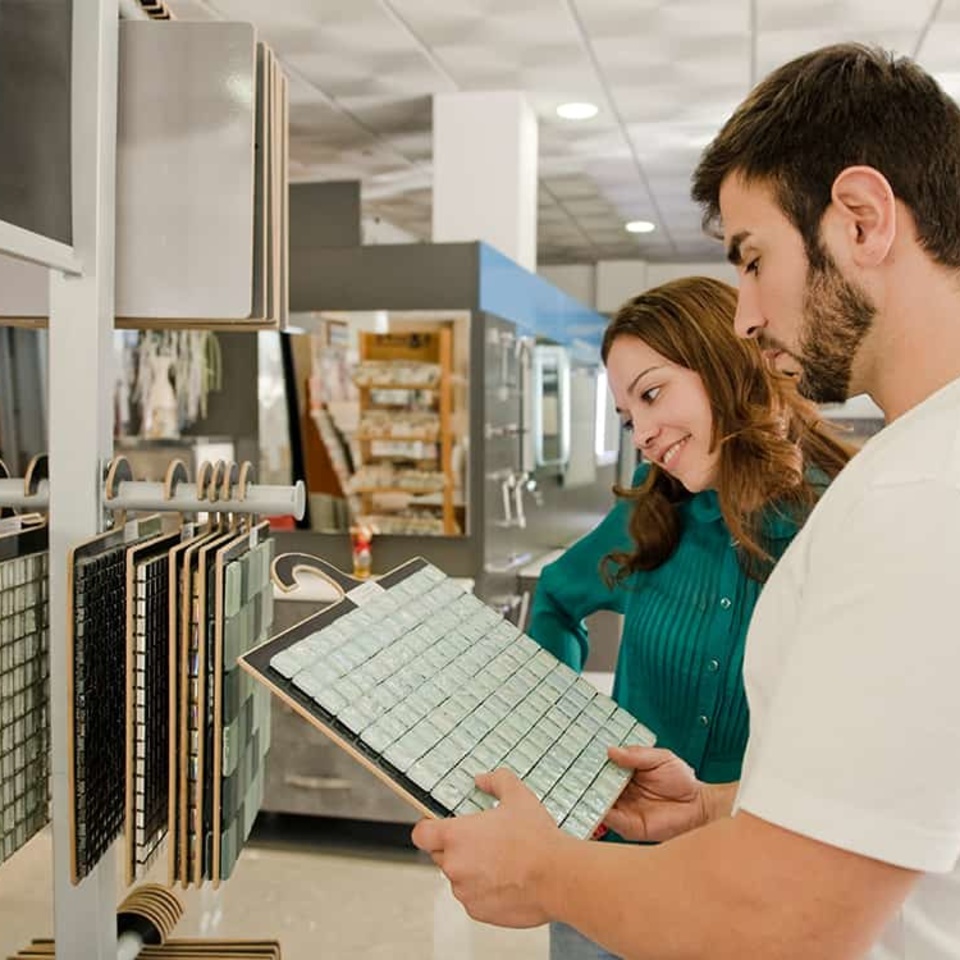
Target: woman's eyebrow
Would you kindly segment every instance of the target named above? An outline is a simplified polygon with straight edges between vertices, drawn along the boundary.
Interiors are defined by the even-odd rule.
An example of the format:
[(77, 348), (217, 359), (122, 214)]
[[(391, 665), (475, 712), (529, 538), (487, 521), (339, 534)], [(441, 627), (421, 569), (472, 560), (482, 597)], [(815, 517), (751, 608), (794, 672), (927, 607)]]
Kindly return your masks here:
[(627, 389), (627, 394), (630, 394), (641, 379), (649, 373), (662, 367), (662, 365), (655, 365), (644, 370), (637, 375), (631, 382)]
[[(633, 391), (636, 386), (641, 379), (648, 374), (665, 366), (663, 365), (654, 365), (640, 372), (630, 383), (626, 391), (626, 395), (629, 396)], [(614, 411), (618, 414), (623, 414), (627, 412), (618, 406), (616, 406)]]

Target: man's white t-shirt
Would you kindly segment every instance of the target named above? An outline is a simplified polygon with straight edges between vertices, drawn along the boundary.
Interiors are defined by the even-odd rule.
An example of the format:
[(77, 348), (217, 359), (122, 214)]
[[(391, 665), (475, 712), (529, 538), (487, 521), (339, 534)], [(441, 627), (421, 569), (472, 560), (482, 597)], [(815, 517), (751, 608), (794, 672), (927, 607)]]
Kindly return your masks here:
[(833, 483), (769, 579), (756, 608), (748, 636), (744, 671), (752, 725), (737, 805), (764, 820), (837, 847), (925, 873), (870, 955), (873, 960), (955, 960), (960, 957), (960, 520), (960, 381), (954, 381), (891, 424), (870, 441)]

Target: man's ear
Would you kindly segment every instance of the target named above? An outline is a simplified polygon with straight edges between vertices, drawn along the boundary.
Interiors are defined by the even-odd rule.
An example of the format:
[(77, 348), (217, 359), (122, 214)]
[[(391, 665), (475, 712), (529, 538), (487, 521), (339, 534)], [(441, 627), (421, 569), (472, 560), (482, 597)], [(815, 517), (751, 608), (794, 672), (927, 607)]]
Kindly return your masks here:
[(829, 209), (833, 238), (846, 244), (848, 254), (856, 265), (864, 267), (875, 266), (886, 258), (894, 242), (897, 224), (895, 195), (887, 179), (877, 169), (867, 166), (846, 167), (836, 178), (831, 189), (831, 205)]

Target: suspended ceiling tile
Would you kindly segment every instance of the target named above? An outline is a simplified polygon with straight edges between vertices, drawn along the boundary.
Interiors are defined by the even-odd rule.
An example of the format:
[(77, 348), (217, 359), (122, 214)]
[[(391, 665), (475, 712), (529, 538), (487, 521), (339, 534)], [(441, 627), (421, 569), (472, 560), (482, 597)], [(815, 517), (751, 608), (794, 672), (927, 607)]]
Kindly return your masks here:
[(861, 26), (834, 27), (816, 26), (802, 30), (780, 31), (765, 31), (759, 35), (757, 50), (758, 81), (779, 66), (807, 52), (830, 44), (853, 41), (874, 44), (901, 54), (909, 53), (917, 40), (918, 32), (888, 31), (879, 31)]
[[(420, 198), (396, 207), (397, 217), (428, 229), (432, 144), (430, 97), (441, 90), (522, 89), (540, 120), (541, 227), (565, 224), (569, 232), (562, 255), (596, 259), (606, 247), (652, 256), (681, 259), (723, 253), (699, 232), (700, 213), (689, 199), (690, 177), (702, 150), (749, 89), (752, 67), (759, 75), (802, 51), (840, 39), (857, 38), (912, 52), (920, 39), (931, 5), (880, 0), (570, 0), (575, 16), (554, 0), (334, 0), (170, 0), (174, 8), (194, 16), (251, 20), (290, 70), (291, 170), (295, 174), (361, 178), (365, 195), (395, 202), (415, 190)], [(960, 0), (943, 0), (918, 55), (955, 95), (959, 94)], [(582, 124), (564, 123), (554, 116), (557, 104), (566, 99), (590, 99), (600, 106), (598, 118)], [(642, 245), (629, 237), (613, 242), (627, 218), (659, 221), (663, 229)], [(751, 37), (751, 14), (760, 33)]]
[(771, 2), (767, 0), (758, 4), (757, 25), (759, 30), (797, 31), (801, 33), (818, 26), (826, 30), (858, 30), (865, 36), (871, 32), (898, 32), (919, 34), (930, 12), (930, 4), (905, 3), (901, 0), (805, 0), (801, 2)]

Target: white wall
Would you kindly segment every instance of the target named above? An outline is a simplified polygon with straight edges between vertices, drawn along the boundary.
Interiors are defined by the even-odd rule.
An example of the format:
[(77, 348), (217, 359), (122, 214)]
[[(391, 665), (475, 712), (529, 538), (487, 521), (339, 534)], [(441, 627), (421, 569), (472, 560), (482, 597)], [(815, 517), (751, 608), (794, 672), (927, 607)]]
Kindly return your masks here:
[(366, 216), (361, 218), (361, 243), (366, 245), (414, 243), (421, 242), (419, 238), (389, 221), (378, 217), (372, 217)]
[(683, 276), (704, 275), (723, 280), (735, 286), (737, 282), (736, 272), (731, 265), (723, 262), (693, 263), (651, 263), (639, 260), (600, 260), (597, 264), (545, 266), (539, 268), (540, 275), (583, 303), (603, 313), (613, 313), (627, 300), (649, 288)]
[(593, 264), (543, 266), (538, 269), (538, 274), (583, 304), (591, 307), (595, 304), (596, 281), (596, 272)]

